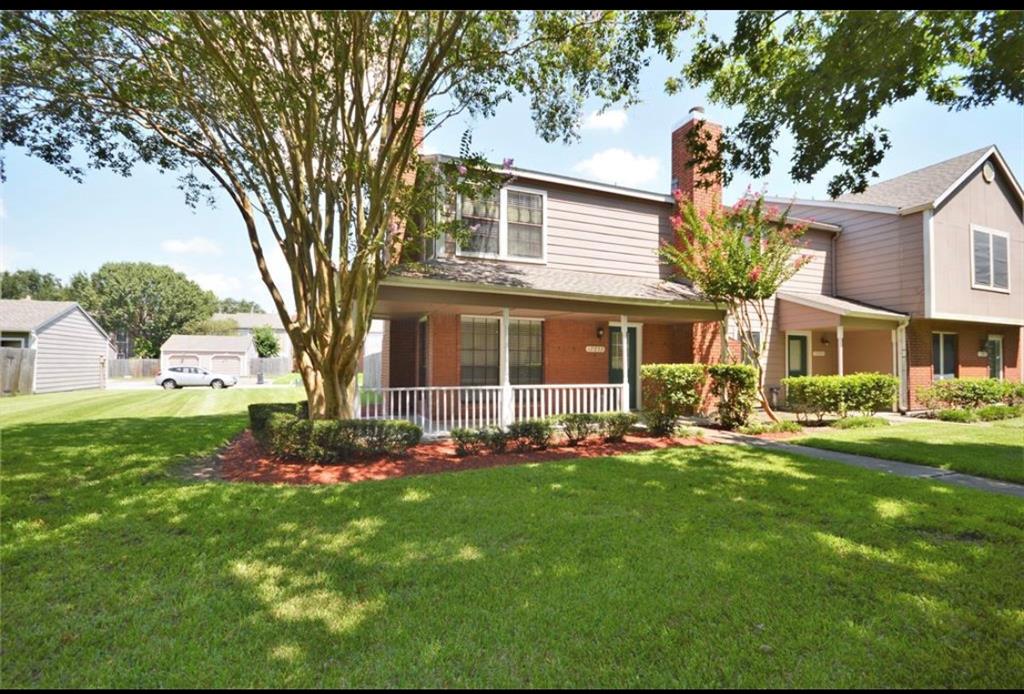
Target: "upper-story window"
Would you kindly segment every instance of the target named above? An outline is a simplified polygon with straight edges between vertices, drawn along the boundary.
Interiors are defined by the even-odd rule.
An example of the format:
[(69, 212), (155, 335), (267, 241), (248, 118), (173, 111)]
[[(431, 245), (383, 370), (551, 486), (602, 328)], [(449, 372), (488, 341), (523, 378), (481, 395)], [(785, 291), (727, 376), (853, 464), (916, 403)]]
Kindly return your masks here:
[(1009, 237), (1007, 233), (983, 227), (971, 225), (972, 251), (972, 288), (1009, 292)]
[(545, 259), (546, 223), (546, 192), (507, 186), (489, 197), (478, 199), (462, 197), (458, 209), (462, 220), (469, 228), (468, 238), (458, 246), (458, 254), (463, 256), (500, 258), (541, 262)]

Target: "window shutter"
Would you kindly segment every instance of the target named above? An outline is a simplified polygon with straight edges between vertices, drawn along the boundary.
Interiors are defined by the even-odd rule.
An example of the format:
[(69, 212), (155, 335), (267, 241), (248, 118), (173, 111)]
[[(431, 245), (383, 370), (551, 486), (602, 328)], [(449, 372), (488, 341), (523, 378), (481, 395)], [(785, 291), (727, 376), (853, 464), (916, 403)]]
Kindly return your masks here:
[(1008, 243), (1006, 238), (1002, 236), (991, 235), (992, 263), (992, 282), (993, 286), (1001, 289), (1009, 289), (1008, 264)]

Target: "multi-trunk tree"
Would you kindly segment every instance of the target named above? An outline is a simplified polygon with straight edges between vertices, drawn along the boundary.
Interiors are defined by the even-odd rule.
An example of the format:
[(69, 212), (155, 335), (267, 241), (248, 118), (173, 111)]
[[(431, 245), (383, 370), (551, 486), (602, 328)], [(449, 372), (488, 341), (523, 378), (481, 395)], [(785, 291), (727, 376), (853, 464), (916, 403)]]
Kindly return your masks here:
[[(4, 144), (17, 144), (75, 177), (83, 174), (72, 156), (83, 150), (92, 164), (127, 174), (138, 160), (177, 172), (192, 204), (219, 186), (237, 209), (262, 279), (293, 344), (314, 417), (343, 417), (351, 415), (360, 348), (371, 322), (379, 284), (409, 244), (437, 232), (430, 214), (438, 185), (453, 190), (495, 185), (494, 172), (468, 150), (460, 163), (429, 169), (416, 156), (424, 134), (463, 114), (487, 117), (516, 94), (529, 99), (538, 133), (546, 140), (572, 139), (586, 99), (628, 103), (636, 99), (638, 73), (653, 47), (671, 56), (675, 34), (693, 22), (693, 14), (596, 11), (379, 11), (197, 12), (132, 11), (3, 13), (0, 114)], [(289, 277), (272, 277), (266, 258), (265, 237), (278, 246), (289, 266)], [(296, 311), (285, 304), (278, 282), (290, 282)]]
[(682, 201), (677, 192), (679, 211), (670, 219), (676, 234), (676, 243), (662, 246), (662, 255), (677, 271), (680, 277), (690, 281), (709, 300), (726, 312), (727, 319), (735, 324), (743, 352), (757, 373), (758, 393), (765, 411), (774, 421), (775, 417), (765, 392), (764, 356), (768, 341), (770, 322), (769, 304), (782, 285), (810, 261), (811, 255), (801, 252), (800, 239), (806, 231), (806, 226), (788, 223), (787, 212), (766, 204), (763, 197), (749, 192), (729, 209), (716, 205), (704, 212), (689, 201)]

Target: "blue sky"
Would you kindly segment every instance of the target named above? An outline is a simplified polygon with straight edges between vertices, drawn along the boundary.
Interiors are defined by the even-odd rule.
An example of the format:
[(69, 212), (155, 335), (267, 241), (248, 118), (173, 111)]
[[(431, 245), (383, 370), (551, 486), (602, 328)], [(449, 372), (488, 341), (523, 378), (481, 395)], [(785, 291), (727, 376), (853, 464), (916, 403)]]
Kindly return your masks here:
[[(30, 159), (16, 149), (5, 152), (8, 178), (0, 194), (0, 252), (5, 269), (34, 268), (68, 279), (76, 270), (93, 271), (106, 261), (137, 260), (170, 264), (219, 295), (253, 299), (270, 309), (270, 296), (259, 280), (239, 214), (221, 197), (216, 208), (188, 209), (174, 177), (140, 166), (128, 180), (107, 172), (88, 172), (84, 184), (77, 184), (41, 162)], [(642, 74), (641, 103), (624, 112), (617, 108), (595, 120), (584, 119), (580, 141), (570, 145), (545, 143), (535, 135), (526, 102), (521, 99), (502, 107), (495, 118), (486, 121), (454, 120), (427, 140), (427, 151), (457, 153), (461, 134), (468, 126), (473, 132), (473, 146), (494, 162), (512, 156), (517, 166), (665, 192), (669, 189), (670, 133), (694, 105), (706, 105), (708, 118), (728, 126), (737, 123), (741, 114), (710, 105), (701, 91), (685, 90), (669, 98), (663, 91), (664, 79), (677, 71), (658, 59)], [(883, 113), (877, 123), (889, 130), (893, 146), (878, 171), (884, 179), (990, 144), (997, 144), (1018, 178), (1024, 181), (1024, 110), (1005, 101), (986, 109), (955, 113), (914, 98)], [(790, 144), (781, 139), (772, 175), (756, 182), (739, 173), (725, 193), (726, 203), (736, 199), (750, 183), (775, 195), (824, 198), (831, 168), (807, 184), (795, 184), (787, 174)], [(270, 259), (276, 281), (287, 286), (286, 268), (278, 256)], [(713, 23), (727, 23), (728, 15), (712, 17)]]

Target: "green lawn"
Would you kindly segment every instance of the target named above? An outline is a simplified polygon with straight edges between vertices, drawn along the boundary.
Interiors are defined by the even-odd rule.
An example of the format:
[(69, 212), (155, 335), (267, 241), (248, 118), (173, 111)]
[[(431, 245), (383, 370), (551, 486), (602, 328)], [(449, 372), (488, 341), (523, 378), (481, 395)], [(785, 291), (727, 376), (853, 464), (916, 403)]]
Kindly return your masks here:
[(959, 472), (1010, 481), (1024, 483), (1024, 418), (988, 423), (964, 424), (934, 421), (865, 429), (840, 430), (827, 428), (806, 429), (807, 437), (793, 442), (808, 446), (922, 464)]
[(206, 455), (244, 426), (243, 407), (249, 398), (298, 397), (292, 389), (200, 390), (41, 395), (0, 401), (2, 431), (2, 681), (7, 687), (188, 686), (697, 686), (1024, 687), (1024, 503), (1017, 499), (754, 449), (720, 446), (482, 470), (333, 487), (295, 487), (183, 482), (173, 474), (184, 458)]

